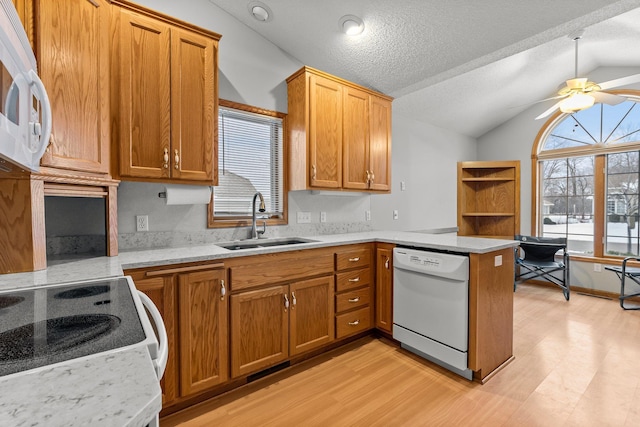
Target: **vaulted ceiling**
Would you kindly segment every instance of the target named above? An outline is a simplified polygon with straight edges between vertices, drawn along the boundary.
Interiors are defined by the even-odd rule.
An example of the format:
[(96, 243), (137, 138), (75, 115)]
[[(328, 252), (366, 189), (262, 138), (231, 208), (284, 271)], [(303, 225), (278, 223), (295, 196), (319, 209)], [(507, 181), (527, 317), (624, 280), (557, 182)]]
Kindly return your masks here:
[[(532, 102), (554, 95), (559, 85), (574, 75), (574, 43), (569, 36), (584, 28), (579, 51), (579, 73), (585, 75), (599, 67), (639, 67), (621, 70), (614, 78), (640, 72), (640, 0), (482, 0), (259, 0), (273, 12), (267, 23), (256, 20), (249, 11), (252, 0), (209, 0), (301, 62), (395, 97), (394, 111), (409, 117), (474, 137), (478, 137), (529, 107)], [(359, 36), (347, 36), (340, 31), (338, 19), (347, 14), (359, 16), (365, 22), (365, 31)], [(549, 102), (538, 104), (540, 113), (553, 104)]]

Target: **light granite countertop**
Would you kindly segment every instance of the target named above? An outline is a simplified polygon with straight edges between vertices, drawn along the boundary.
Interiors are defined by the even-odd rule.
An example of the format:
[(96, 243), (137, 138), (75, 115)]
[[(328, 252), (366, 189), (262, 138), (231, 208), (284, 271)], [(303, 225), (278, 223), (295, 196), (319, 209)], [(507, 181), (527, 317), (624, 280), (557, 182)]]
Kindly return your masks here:
[(81, 358), (6, 376), (0, 378), (0, 425), (16, 427), (23, 426), (63, 427), (82, 426), (129, 426), (133, 427), (144, 426), (161, 410), (162, 403), (161, 390), (147, 348), (138, 346), (108, 353)]
[(0, 275), (0, 290), (47, 285), (80, 280), (88, 280), (122, 275), (124, 269), (141, 268), (201, 261), (222, 260), (227, 258), (324, 247), (369, 242), (382, 242), (427, 249), (441, 250), (462, 253), (486, 253), (518, 245), (517, 241), (459, 236), (452, 234), (427, 234), (419, 232), (369, 231), (370, 232), (309, 236), (297, 236), (314, 241), (309, 243), (240, 250), (229, 250), (214, 244), (129, 251), (121, 252), (117, 257), (99, 257), (87, 259), (63, 259), (50, 261), (47, 270), (32, 272)]
[[(161, 407), (161, 391), (147, 350), (134, 348), (67, 361), (60, 364), (0, 377), (0, 425), (20, 426), (24, 425), (65, 426), (83, 425), (128, 426), (144, 425)], [(370, 242), (383, 242), (412, 247), (466, 253), (485, 253), (517, 246), (517, 241), (464, 237), (453, 234), (428, 234), (417, 232), (373, 231), (369, 232), (304, 237), (314, 242), (290, 245), (231, 251), (214, 244), (121, 252), (117, 257), (103, 257), (50, 260), (46, 271), (0, 275), (0, 291), (85, 280), (121, 276), (126, 269), (213, 260), (252, 255)]]

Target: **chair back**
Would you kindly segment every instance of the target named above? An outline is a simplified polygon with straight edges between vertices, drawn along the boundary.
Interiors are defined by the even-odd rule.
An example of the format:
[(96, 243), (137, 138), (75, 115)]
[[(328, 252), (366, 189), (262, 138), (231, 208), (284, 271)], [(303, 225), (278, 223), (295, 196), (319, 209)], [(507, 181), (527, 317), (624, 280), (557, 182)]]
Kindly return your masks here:
[(545, 262), (555, 262), (555, 254), (560, 250), (566, 250), (567, 246), (567, 239), (559, 237), (557, 238), (515, 235), (514, 240), (520, 241), (520, 247), (524, 252), (524, 261)]

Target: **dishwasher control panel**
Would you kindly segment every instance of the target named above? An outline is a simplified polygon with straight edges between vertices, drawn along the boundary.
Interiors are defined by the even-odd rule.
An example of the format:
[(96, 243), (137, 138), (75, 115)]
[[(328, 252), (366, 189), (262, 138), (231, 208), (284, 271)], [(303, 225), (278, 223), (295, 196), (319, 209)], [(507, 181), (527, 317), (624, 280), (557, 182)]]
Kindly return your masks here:
[(409, 262), (415, 264), (422, 266), (430, 267), (434, 269), (440, 269), (442, 264), (442, 259), (434, 256), (420, 255), (413, 254), (409, 256)]

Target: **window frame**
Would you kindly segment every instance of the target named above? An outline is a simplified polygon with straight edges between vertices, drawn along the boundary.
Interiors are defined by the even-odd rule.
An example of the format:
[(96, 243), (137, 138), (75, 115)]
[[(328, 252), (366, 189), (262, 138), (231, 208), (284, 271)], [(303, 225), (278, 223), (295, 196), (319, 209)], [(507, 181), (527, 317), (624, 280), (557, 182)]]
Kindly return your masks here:
[[(218, 105), (222, 107), (229, 108), (265, 116), (278, 118), (282, 120), (282, 130), (283, 134), (282, 155), (283, 171), (282, 182), (283, 186), (282, 197), (282, 218), (276, 217), (271, 217), (265, 221), (267, 226), (284, 225), (288, 225), (288, 166), (289, 162), (288, 153), (288, 131), (287, 114), (280, 112), (261, 108), (219, 98)], [(243, 216), (224, 217), (224, 219), (215, 217), (214, 200), (213, 191), (207, 209), (207, 228), (224, 228), (247, 227), (252, 225), (252, 220), (251, 215)], [(218, 161), (218, 154), (216, 151), (216, 161)], [(218, 128), (215, 137), (218, 138)], [(219, 114), (216, 114), (217, 121)]]
[[(624, 256), (609, 255), (604, 253), (605, 243), (606, 191), (606, 155), (610, 154), (640, 150), (640, 141), (629, 143), (620, 143), (609, 146), (597, 143), (587, 147), (573, 147), (550, 150), (540, 153), (540, 149), (555, 126), (570, 115), (558, 110), (543, 124), (534, 141), (531, 154), (532, 167), (531, 192), (531, 234), (535, 236), (541, 235), (542, 229), (542, 218), (540, 204), (543, 200), (541, 183), (542, 179), (542, 161), (546, 160), (590, 156), (594, 156), (594, 236), (593, 241), (594, 251), (592, 256), (582, 255), (571, 255), (572, 259), (595, 263), (614, 260), (621, 261)], [(640, 90), (610, 90), (606, 93), (625, 95), (640, 103)]]

